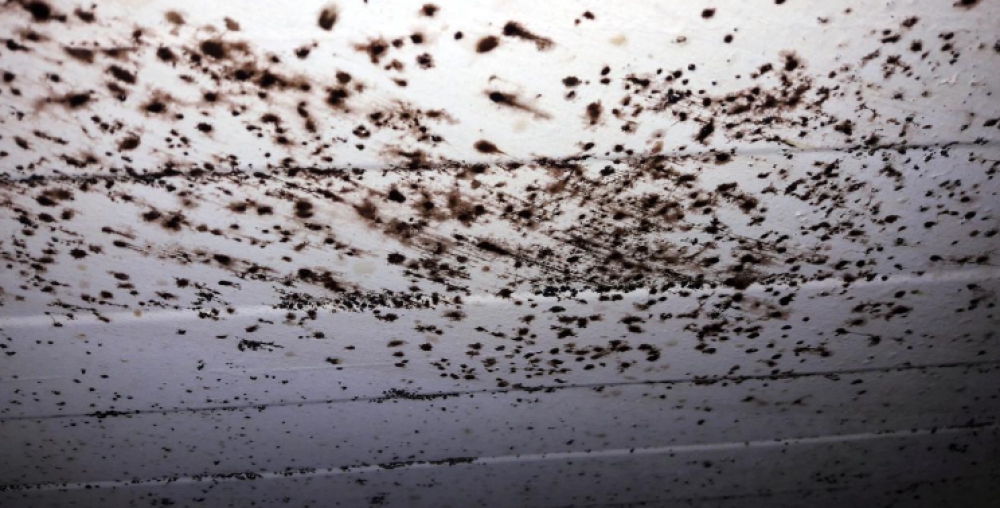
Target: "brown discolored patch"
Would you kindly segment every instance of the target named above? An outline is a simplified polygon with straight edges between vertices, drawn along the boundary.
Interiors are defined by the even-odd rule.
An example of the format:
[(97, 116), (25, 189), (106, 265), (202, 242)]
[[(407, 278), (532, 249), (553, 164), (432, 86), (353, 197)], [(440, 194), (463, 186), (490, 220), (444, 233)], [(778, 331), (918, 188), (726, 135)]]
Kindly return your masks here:
[(82, 62), (89, 63), (93, 63), (94, 59), (94, 51), (89, 49), (76, 47), (63, 47), (64, 51), (73, 58)]
[(164, 19), (169, 23), (178, 26), (183, 26), (186, 22), (184, 15), (177, 11), (167, 11), (164, 15)]

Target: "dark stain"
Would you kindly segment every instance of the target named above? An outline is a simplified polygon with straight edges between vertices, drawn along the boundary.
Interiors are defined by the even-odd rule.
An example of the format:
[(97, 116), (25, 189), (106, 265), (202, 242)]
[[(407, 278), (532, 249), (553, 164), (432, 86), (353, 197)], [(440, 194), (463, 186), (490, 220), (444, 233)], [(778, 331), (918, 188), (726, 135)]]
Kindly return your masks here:
[(167, 11), (164, 15), (164, 19), (169, 23), (176, 26), (180, 26), (185, 25), (186, 21), (184, 17), (180, 12), (176, 11)]

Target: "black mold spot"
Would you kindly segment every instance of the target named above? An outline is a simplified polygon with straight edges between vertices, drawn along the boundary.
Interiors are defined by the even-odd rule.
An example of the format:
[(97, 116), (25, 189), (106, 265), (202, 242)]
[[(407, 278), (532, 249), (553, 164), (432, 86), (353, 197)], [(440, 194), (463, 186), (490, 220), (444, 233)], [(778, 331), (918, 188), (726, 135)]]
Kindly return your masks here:
[(388, 199), (393, 202), (402, 203), (406, 201), (405, 197), (398, 189), (394, 188), (389, 191), (387, 198)]
[(80, 20), (86, 23), (93, 23), (96, 18), (94, 13), (90, 11), (86, 11), (78, 8), (73, 12)]
[(356, 45), (355, 48), (359, 51), (366, 52), (369, 56), (371, 63), (378, 64), (389, 48), (389, 44), (382, 38), (369, 41), (367, 44), (361, 45)]
[(48, 21), (52, 16), (52, 9), (47, 3), (39, 1), (33, 1), (20, 4), (24, 9), (29, 12), (34, 20), (40, 22)]
[(141, 140), (138, 136), (130, 135), (120, 141), (118, 145), (118, 149), (122, 151), (128, 151), (133, 150), (139, 146), (141, 142)]
[(705, 8), (701, 13), (701, 17), (705, 19), (709, 19), (713, 17), (716, 13), (716, 9), (714, 8)]
[(479, 40), (476, 46), (476, 51), (479, 53), (486, 53), (491, 51), (496, 48), (499, 44), (499, 40), (494, 36), (486, 36)]
[(154, 99), (143, 106), (146, 111), (150, 113), (157, 114), (162, 113), (166, 111), (166, 105), (159, 100)]
[(421, 9), (421, 13), (425, 16), (429, 17), (433, 17), (439, 9), (439, 7), (433, 4), (425, 4)]
[(326, 102), (330, 105), (334, 107), (342, 107), (345, 101), (349, 96), (349, 92), (343, 88), (338, 88), (330, 91), (327, 98)]
[(82, 48), (64, 47), (64, 51), (70, 56), (77, 60), (87, 63), (93, 63), (94, 59), (94, 53), (91, 49)]
[(169, 23), (178, 26), (185, 25), (186, 21), (184, 17), (180, 12), (174, 11), (169, 11), (164, 14), (164, 19)]
[(519, 38), (534, 42), (539, 50), (545, 50), (551, 48), (553, 41), (547, 38), (539, 36), (527, 30), (517, 23), (513, 21), (509, 21), (504, 27), (503, 32), (504, 36)]
[(310, 218), (314, 215), (313, 211), (313, 207), (312, 203), (306, 200), (300, 200), (295, 203), (295, 215), (300, 218)]
[(108, 68), (108, 72), (116, 79), (123, 82), (130, 84), (136, 84), (136, 75), (118, 66), (112, 66)]
[(52, 102), (63, 103), (71, 109), (77, 109), (86, 106), (91, 100), (91, 92), (84, 92), (82, 93), (71, 93), (56, 99)]
[(156, 50), (156, 55), (161, 61), (168, 62), (172, 62), (175, 60), (175, 56), (173, 52), (169, 48), (165, 47), (161, 47)]
[(799, 68), (802, 64), (801, 60), (795, 53), (787, 52), (782, 55), (784, 59), (784, 71), (791, 72)]
[(589, 125), (593, 126), (599, 122), (603, 109), (600, 101), (588, 104), (586, 108), (586, 114), (589, 121)]
[(713, 119), (706, 122), (708, 123), (703, 124), (695, 138), (699, 143), (706, 144), (709, 137), (714, 133), (715, 129), (715, 123)]
[(200, 42), (200, 49), (202, 53), (215, 59), (222, 59), (226, 57), (227, 53), (226, 46), (221, 40), (211, 39)]
[(338, 9), (332, 5), (323, 9), (320, 13), (318, 19), (318, 26), (324, 30), (328, 31), (332, 30), (338, 19)]
[(474, 148), (481, 153), (487, 154), (491, 154), (500, 153), (500, 150), (492, 143), (488, 141), (484, 140), (479, 140), (474, 144)]

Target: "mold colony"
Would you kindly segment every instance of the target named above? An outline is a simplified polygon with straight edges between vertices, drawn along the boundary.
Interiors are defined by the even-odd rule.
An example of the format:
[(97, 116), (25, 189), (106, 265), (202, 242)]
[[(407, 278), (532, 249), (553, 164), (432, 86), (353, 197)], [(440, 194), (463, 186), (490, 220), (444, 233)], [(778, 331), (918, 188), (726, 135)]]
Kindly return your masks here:
[[(870, 285), (937, 272), (992, 268), (997, 244), (995, 136), (1000, 110), (965, 111), (945, 119), (920, 111), (938, 100), (923, 83), (971, 60), (998, 63), (1000, 52), (972, 31), (929, 32), (917, 12), (894, 16), (837, 58), (787, 46), (730, 61), (686, 49), (693, 34), (670, 34), (664, 55), (603, 63), (575, 48), (583, 44), (613, 46), (587, 30), (607, 16), (597, 7), (554, 24), (519, 16), (479, 20), (451, 17), (448, 6), (427, 4), (392, 16), (407, 21), (384, 30), (349, 31), (357, 6), (328, 4), (309, 14), (308, 35), (294, 49), (263, 48), (236, 11), (216, 20), (167, 9), (156, 22), (138, 23), (104, 9), (33, 1), (3, 5), (0, 156), (1, 304), (14, 317), (42, 308), (57, 329), (82, 318), (112, 325), (130, 312), (183, 312), (209, 324), (178, 329), (176, 335), (224, 344), (229, 355), (279, 355), (301, 346), (331, 373), (368, 361), (392, 365), (409, 384), (436, 377), (441, 391), (530, 392), (637, 380), (654, 384), (665, 375), (704, 375), (701, 383), (795, 378), (833, 358), (862, 359), (856, 344), (898, 352), (942, 337), (918, 318), (941, 304), (910, 290), (865, 293)], [(972, 283), (949, 291), (950, 312), (973, 323), (963, 340), (980, 340), (995, 317), (993, 291)], [(707, 29), (721, 49), (767, 35), (734, 25), (724, 6), (691, 9), (687, 23)], [(99, 391), (88, 393), (97, 418), (137, 415), (146, 410)], [(375, 401), (434, 399), (439, 392), (389, 386), (375, 394), (340, 382)], [(334, 319), (355, 312), (382, 331), (362, 344)], [(519, 74), (518, 59), (557, 69), (572, 54), (584, 63), (559, 76)], [(3, 361), (16, 362), (29, 346), (7, 333)], [(947, 92), (952, 109), (986, 91), (962, 86)], [(556, 130), (542, 150), (516, 129)], [(503, 300), (509, 319), (493, 320), (477, 305)], [(718, 355), (726, 363), (703, 372), (686, 361)], [(205, 354), (186, 364), (194, 377), (214, 361)], [(427, 97), (426, 87), (443, 82), (456, 96)], [(855, 14), (843, 9), (817, 24), (832, 27)], [(460, 77), (460, 60), (485, 71)], [(819, 313), (838, 317), (817, 328), (809, 323)], [(207, 392), (200, 404), (230, 404)], [(250, 325), (245, 308), (264, 307)], [(258, 394), (242, 393), (244, 403), (253, 404)]]

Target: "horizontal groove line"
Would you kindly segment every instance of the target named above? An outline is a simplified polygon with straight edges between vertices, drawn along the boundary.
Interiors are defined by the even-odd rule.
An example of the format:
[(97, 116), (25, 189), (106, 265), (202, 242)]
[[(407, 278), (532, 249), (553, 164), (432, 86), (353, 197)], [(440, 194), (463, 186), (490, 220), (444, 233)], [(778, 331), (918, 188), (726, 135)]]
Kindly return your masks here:
[(485, 466), (550, 461), (563, 461), (673, 454), (783, 447), (798, 445), (817, 445), (867, 441), (887, 438), (914, 437), (938, 434), (957, 434), (983, 430), (1000, 430), (1000, 424), (966, 425), (924, 429), (895, 430), (876, 433), (861, 433), (780, 439), (680, 445), (640, 448), (622, 448), (591, 451), (576, 451), (477, 457), (462, 457), (437, 460), (427, 460), (321, 468), (290, 468), (283, 471), (249, 471), (181, 476), (138, 478), (127, 480), (102, 480), (86, 482), (47, 482), (31, 484), (0, 485), (0, 493), (23, 491), (67, 491), (87, 489), (129, 488), (178, 484), (217, 483), (252, 480), (268, 480), (290, 478), (326, 477), (347, 474), (376, 473), (381, 471), (437, 468), (444, 466)]
[[(985, 147), (994, 148), (1000, 147), (1000, 140), (988, 140), (983, 142), (969, 141), (953, 141), (932, 143), (894, 144), (875, 146), (853, 145), (805, 147), (736, 148), (733, 157), (797, 153), (827, 153), (879, 151), (920, 150), (947, 148)], [(100, 179), (120, 181), (138, 181), (165, 178), (182, 178), (188, 175), (184, 173), (168, 177), (133, 174), (112, 174), (105, 172), (72, 175), (62, 174), (18, 176), (14, 177), (0, 175), (0, 185), (42, 181), (72, 181), (92, 179)], [(615, 157), (600, 155), (584, 157), (574, 155), (528, 158), (514, 158), (502, 162), (532, 163), (540, 160), (560, 162), (611, 161), (639, 160), (653, 156), (689, 158), (701, 157), (724, 151), (725, 147), (719, 149), (703, 150), (695, 152), (674, 152), (655, 154), (643, 154), (626, 157)], [(280, 176), (280, 171), (292, 169), (303, 170), (309, 169), (338, 170), (385, 171), (394, 172), (435, 171), (435, 167), (414, 169), (398, 166), (385, 166), (368, 165), (336, 167), (298, 166), (283, 168), (246, 168), (214, 173), (205, 173), (204, 176), (251, 176), (255, 172), (271, 172), (275, 176)], [(496, 161), (480, 160), (455, 160), (435, 165), (441, 167), (472, 164), (496, 164)]]
[(576, 389), (600, 389), (636, 386), (699, 384), (712, 384), (722, 382), (773, 381), (814, 377), (825, 377), (886, 372), (901, 372), (925, 369), (944, 369), (1000, 366), (1000, 360), (985, 360), (980, 362), (958, 362), (914, 365), (909, 363), (886, 367), (876, 367), (823, 371), (734, 376), (729, 375), (700, 378), (682, 378), (657, 380), (525, 386), (509, 388), (482, 389), (424, 393), (407, 392), (402, 396), (387, 394), (379, 396), (356, 397), (337, 399), (306, 400), (257, 404), (245, 404), (124, 411), (110, 410), (91, 413), (81, 413), (0, 417), (0, 424), (13, 421), (52, 420), (75, 418), (107, 418), (192, 413), (203, 413), (254, 410), (261, 411), (269, 408), (309, 406), (364, 402), (415, 401), (423, 402), (472, 395), (493, 395), (497, 394), (547, 392)]

